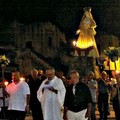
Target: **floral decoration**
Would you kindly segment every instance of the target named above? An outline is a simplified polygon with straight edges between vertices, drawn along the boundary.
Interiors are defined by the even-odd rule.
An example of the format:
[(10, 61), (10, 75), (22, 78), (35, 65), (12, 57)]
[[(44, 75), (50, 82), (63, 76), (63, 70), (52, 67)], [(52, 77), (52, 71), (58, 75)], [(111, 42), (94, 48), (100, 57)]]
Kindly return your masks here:
[(113, 57), (117, 57), (117, 59), (120, 55), (120, 48), (116, 47), (117, 48), (113, 47), (109, 47), (109, 48), (104, 50), (105, 55), (107, 55), (111, 60)]
[(0, 55), (0, 63), (3, 64), (8, 65), (10, 62), (10, 60), (4, 55)]

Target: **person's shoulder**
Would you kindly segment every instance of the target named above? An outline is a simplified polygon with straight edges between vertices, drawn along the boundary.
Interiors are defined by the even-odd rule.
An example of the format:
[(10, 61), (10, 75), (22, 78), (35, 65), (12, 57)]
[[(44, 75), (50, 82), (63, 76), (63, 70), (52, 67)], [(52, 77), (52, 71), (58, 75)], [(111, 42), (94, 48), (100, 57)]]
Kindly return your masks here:
[(41, 79), (45, 80), (47, 78), (44, 74), (43, 76), (42, 74)]
[(53, 80), (58, 82), (60, 82), (58, 83), (63, 82), (62, 79), (56, 76), (55, 75)]
[(46, 79), (42, 81), (42, 85), (43, 84), (47, 81), (48, 81), (47, 77)]
[(73, 84), (69, 85), (65, 88), (67, 89), (71, 89), (73, 86)]
[(88, 89), (88, 87), (85, 83), (81, 82), (80, 82), (76, 85), (82, 89)]
[(76, 85), (83, 86), (87, 86), (85, 83), (81, 82), (80, 82)]
[(98, 83), (102, 83), (104, 81), (100, 78), (98, 81)]
[(28, 83), (24, 81), (20, 81), (20, 83), (18, 84), (23, 85), (28, 85)]
[(12, 82), (8, 84), (7, 87), (13, 86), (14, 84), (14, 82)]
[(90, 83), (96, 84), (97, 84), (97, 83), (96, 79), (94, 79), (90, 81), (92, 82)]
[(31, 79), (32, 77), (32, 75), (30, 74), (26, 76), (29, 78), (27, 79)]

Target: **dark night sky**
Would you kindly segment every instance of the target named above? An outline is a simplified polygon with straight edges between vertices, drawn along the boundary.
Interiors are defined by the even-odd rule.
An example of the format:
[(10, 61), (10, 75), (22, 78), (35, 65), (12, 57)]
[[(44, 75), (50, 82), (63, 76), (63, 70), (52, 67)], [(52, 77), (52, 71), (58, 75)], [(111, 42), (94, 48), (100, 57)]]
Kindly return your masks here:
[[(120, 30), (120, 23), (118, 23), (118, 21), (116, 26), (116, 22), (114, 22), (115, 26), (114, 29), (110, 29), (111, 23), (113, 23), (113, 20), (116, 21), (120, 18), (119, 12), (120, 10), (120, 2), (118, 3), (119, 0), (109, 0), (0, 0), (0, 16), (1, 14), (0, 22), (1, 20), (0, 26), (0, 30), (5, 27), (9, 24), (15, 19), (20, 22), (23, 23), (29, 23), (41, 21), (47, 21), (49, 20), (57, 25), (65, 32), (67, 36), (71, 37), (74, 36), (76, 30), (78, 29), (80, 21), (84, 11), (83, 12), (83, 8), (87, 6), (91, 6), (92, 8), (92, 14), (97, 24), (97, 26), (96, 30), (99, 31), (101, 31), (110, 34), (112, 33), (118, 36), (120, 36), (117, 28), (115, 27), (119, 27)], [(113, 16), (114, 15), (114, 16), (111, 21), (111, 17)], [(116, 16), (119, 15), (119, 17)], [(109, 11), (111, 10), (112, 12)]]

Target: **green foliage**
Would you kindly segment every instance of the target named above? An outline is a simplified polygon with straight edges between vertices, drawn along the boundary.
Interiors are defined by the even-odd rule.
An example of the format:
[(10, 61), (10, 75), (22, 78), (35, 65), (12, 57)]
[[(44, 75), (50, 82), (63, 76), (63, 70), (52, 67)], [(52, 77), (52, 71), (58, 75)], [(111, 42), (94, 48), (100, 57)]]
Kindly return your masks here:
[(115, 57), (113, 56), (118, 56), (116, 57), (120, 56), (120, 48), (110, 47), (109, 48), (104, 50), (105, 55), (106, 55), (110, 58)]

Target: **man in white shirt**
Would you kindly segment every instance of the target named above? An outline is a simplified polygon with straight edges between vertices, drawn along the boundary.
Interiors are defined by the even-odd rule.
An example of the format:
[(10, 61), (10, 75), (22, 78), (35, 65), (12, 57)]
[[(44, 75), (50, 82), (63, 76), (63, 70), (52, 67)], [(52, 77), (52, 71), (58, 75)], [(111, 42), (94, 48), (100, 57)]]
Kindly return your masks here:
[(61, 109), (63, 105), (64, 101), (65, 93), (66, 91), (63, 83), (62, 80), (55, 76), (55, 72), (54, 68), (50, 67), (52, 68), (47, 68), (46, 71), (46, 75), (47, 79), (45, 79), (38, 90), (37, 95), (38, 99), (41, 103), (42, 107), (42, 109), (44, 120), (62, 120)]
[(95, 79), (95, 74), (91, 71), (89, 72), (88, 72), (87, 76), (87, 80), (88, 80), (87, 84), (90, 90), (92, 98), (92, 102), (91, 111), (91, 120), (96, 120), (95, 112), (95, 108), (97, 100), (97, 96), (98, 84), (96, 80)]
[(24, 81), (20, 81), (20, 74), (19, 72), (15, 72), (14, 78), (13, 82), (9, 84), (6, 88), (6, 92), (8, 93), (9, 97), (8, 109), (9, 113), (8, 111), (9, 115), (9, 120), (23, 120), (25, 119), (26, 111), (26, 110), (30, 109), (28, 108), (29, 106), (29, 102), (30, 92), (28, 84)]

